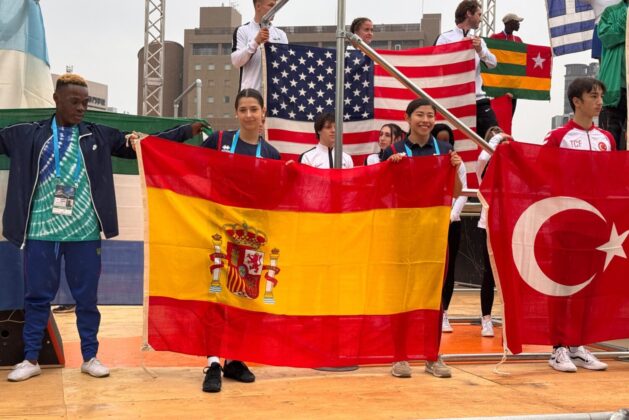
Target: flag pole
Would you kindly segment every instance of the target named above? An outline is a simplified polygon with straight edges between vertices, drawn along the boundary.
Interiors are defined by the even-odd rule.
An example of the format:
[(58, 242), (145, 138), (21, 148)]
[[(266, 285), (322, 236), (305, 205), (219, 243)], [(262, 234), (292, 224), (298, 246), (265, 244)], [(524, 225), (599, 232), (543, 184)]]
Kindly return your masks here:
[(344, 90), (345, 46), (345, 0), (338, 0), (337, 5), (337, 13), (336, 52), (337, 56), (336, 65), (336, 95), (335, 123), (336, 127), (335, 136), (334, 164), (334, 168), (342, 168), (342, 160), (343, 146), (342, 142), (343, 134), (344, 108)]
[(262, 17), (261, 22), (261, 27), (269, 27), (276, 13), (283, 7), (287, 4), (289, 0), (280, 0), (276, 2), (276, 4)]
[[(417, 86), (408, 78), (395, 67), (389, 63), (379, 54), (363, 41), (356, 34), (346, 33), (345, 36), (359, 49), (377, 63), (392, 76), (396, 78), (401, 83), (416, 94), (430, 102), (437, 110), (442, 115), (457, 128), (484, 150), (491, 154), (493, 153), (494, 149), (474, 131), (451, 113), (423, 90)], [(338, 134), (338, 123), (337, 125), (337, 136)], [(337, 104), (339, 103), (337, 95)], [(337, 90), (338, 88), (338, 80), (337, 82)]]

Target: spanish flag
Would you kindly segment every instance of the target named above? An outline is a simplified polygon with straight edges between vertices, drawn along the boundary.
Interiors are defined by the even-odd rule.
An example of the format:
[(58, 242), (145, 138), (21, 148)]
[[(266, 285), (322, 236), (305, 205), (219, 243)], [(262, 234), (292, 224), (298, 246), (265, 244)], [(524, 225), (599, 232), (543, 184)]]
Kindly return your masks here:
[(145, 283), (148, 311), (146, 340), (153, 349), (196, 355), (212, 355), (273, 365), (300, 367), (338, 366), (436, 358), (439, 344), (441, 292), (445, 264), (450, 207), (455, 173), (446, 156), (405, 159), (399, 164), (387, 163), (348, 170), (322, 170), (298, 164), (219, 152), (149, 137), (141, 142), (142, 175), (145, 181), (146, 228), (145, 249)]
[(488, 48), (496, 56), (498, 64), (496, 68), (488, 69), (483, 62), (481, 74), (483, 81), (483, 88), (489, 97), (499, 97), (509, 92), (516, 98), (538, 100), (550, 100), (550, 96), (552, 65), (552, 55), (550, 47), (533, 45), (510, 41), (487, 38), (483, 38)]

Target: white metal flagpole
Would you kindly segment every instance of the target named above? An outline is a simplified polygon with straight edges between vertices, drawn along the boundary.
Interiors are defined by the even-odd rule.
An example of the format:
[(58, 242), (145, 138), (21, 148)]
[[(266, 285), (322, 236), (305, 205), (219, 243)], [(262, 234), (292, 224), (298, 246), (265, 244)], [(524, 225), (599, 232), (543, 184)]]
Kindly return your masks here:
[(344, 90), (345, 46), (345, 0), (338, 0), (337, 11), (337, 28), (336, 37), (337, 43), (336, 47), (337, 51), (336, 76), (336, 99), (335, 120), (336, 124), (335, 141), (334, 168), (342, 168), (342, 160), (343, 146), (342, 142), (343, 136), (344, 106)]

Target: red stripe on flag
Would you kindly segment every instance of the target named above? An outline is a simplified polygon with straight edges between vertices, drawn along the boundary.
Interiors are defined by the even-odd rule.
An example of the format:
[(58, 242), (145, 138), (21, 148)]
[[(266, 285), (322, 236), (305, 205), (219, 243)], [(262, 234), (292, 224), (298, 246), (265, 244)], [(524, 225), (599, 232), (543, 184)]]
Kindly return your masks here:
[(376, 50), (380, 55), (387, 56), (433, 56), (431, 55), (450, 53), (464, 51), (472, 49), (472, 41), (468, 39), (459, 42), (430, 47), (425, 47), (403, 50)]
[[(313, 133), (304, 133), (278, 129), (268, 129), (268, 137), (274, 141), (283, 141), (307, 145), (311, 145), (313, 148), (318, 142), (318, 141)], [(377, 139), (378, 131), (365, 131), (367, 132), (351, 133), (344, 133), (343, 138), (343, 145), (349, 145), (369, 143)], [(282, 158), (286, 159), (283, 153)]]
[[(439, 344), (440, 312), (435, 310), (420, 310), (389, 315), (313, 316), (284, 316), (244, 310), (211, 302), (183, 301), (164, 297), (150, 296), (149, 301), (148, 334), (149, 344), (156, 350), (203, 356), (212, 354), (231, 359), (257, 362), (270, 365), (300, 367), (343, 366), (362, 364), (389, 363), (401, 360), (436, 360)], [(242, 344), (243, 334), (246, 330), (247, 343)]]
[[(376, 118), (381, 119), (388, 119), (394, 121), (404, 121), (405, 111), (401, 110), (397, 110), (382, 108), (377, 108), (375, 111)], [(466, 105), (466, 106), (451, 108), (449, 110), (451, 113), (459, 118), (474, 116), (475, 118), (476, 112), (476, 105)], [(438, 120), (442, 120), (445, 118), (439, 114), (437, 114), (436, 119)]]
[[(427, 66), (419, 67), (415, 66), (411, 67), (405, 66), (400, 66), (396, 68), (407, 77), (413, 78), (430, 77), (450, 75), (467, 72), (476, 70), (474, 61), (465, 61), (463, 62), (458, 62), (437, 66)], [(377, 76), (389, 76), (389, 73), (385, 69), (378, 65), (374, 66), (374, 74)]]
[[(456, 85), (451, 85), (446, 88), (432, 88), (432, 87), (423, 89), (428, 95), (435, 99), (441, 99), (465, 95), (475, 91), (475, 81), (465, 83)], [(377, 86), (374, 91), (375, 97), (398, 99), (413, 100), (417, 98), (417, 94), (406, 88), (396, 88)]]
[[(167, 189), (180, 194), (201, 198), (225, 205), (268, 210), (303, 211), (326, 213), (337, 213), (389, 208), (402, 208), (450, 206), (455, 173), (449, 162), (449, 156), (433, 156), (420, 159), (407, 159), (398, 164), (375, 165), (348, 170), (338, 169), (319, 169), (300, 164), (288, 165), (280, 161), (233, 154), (167, 141), (152, 136), (141, 142), (145, 178), (148, 187)], [(330, 200), (329, 197), (352, 197), (344, 200)], [(157, 162), (172, 162), (167, 168)], [(411, 195), (407, 194), (408, 188), (418, 193)], [(260, 170), (268, 176), (259, 177)], [(295, 176), (296, 171), (301, 172), (299, 177)], [(429, 184), (424, 179), (432, 179)]]

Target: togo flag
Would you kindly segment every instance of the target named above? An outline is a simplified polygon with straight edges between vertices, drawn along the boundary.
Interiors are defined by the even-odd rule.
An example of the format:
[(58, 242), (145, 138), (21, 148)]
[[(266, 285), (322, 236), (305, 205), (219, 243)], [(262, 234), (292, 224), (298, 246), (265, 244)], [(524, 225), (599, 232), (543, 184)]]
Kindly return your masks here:
[(550, 47), (527, 44), (510, 41), (484, 38), (487, 46), (496, 57), (498, 63), (496, 68), (490, 70), (482, 63), (482, 70), (483, 88), (490, 97), (498, 97), (510, 92), (515, 98), (538, 100), (550, 100), (551, 77), (552, 67), (552, 55)]
[(43, 108), (55, 106), (52, 100), (53, 89), (46, 45), (44, 26), (39, 2), (32, 0), (1, 0), (0, 5), (0, 68), (0, 108)]

